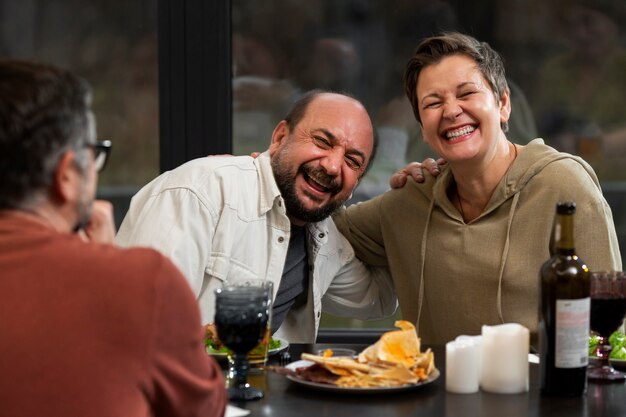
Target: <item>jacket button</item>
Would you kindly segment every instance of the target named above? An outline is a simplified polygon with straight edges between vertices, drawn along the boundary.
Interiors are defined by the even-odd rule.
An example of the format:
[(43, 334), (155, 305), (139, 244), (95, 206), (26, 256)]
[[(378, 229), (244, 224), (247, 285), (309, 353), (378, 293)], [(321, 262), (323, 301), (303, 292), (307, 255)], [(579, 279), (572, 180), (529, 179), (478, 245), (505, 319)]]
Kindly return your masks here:
[(278, 241), (279, 243), (283, 243), (285, 239), (283, 238), (285, 237), (280, 236), (282, 237), (278, 237)]
[(321, 314), (321, 313), (319, 310), (317, 313), (317, 317), (320, 318)]

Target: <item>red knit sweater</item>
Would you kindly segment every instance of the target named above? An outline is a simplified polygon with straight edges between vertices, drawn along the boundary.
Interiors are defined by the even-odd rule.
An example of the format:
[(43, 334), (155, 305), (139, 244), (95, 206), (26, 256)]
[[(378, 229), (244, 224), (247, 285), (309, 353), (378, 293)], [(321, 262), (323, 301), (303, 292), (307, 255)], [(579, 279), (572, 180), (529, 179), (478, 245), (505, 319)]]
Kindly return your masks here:
[(169, 260), (150, 249), (120, 249), (113, 246), (85, 243), (75, 235), (58, 233), (35, 217), (17, 212), (0, 212), (0, 415), (4, 417), (31, 416), (63, 417), (74, 416), (222, 416), (227, 402), (222, 374), (216, 363), (205, 354), (202, 342), (203, 333), (196, 301), (184, 278)]

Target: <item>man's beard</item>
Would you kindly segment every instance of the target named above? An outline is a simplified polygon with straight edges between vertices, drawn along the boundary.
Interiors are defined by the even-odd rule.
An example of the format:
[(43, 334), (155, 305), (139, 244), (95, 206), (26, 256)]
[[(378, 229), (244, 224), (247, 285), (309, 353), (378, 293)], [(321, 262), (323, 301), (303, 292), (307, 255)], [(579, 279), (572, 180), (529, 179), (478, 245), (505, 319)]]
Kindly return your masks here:
[(318, 222), (328, 217), (341, 207), (345, 200), (339, 201), (332, 201), (321, 207), (314, 209), (307, 209), (297, 196), (295, 183), (297, 174), (301, 172), (306, 175), (316, 178), (326, 178), (330, 180), (327, 182), (332, 195), (336, 195), (342, 188), (332, 179), (328, 175), (321, 167), (315, 168), (309, 168), (305, 165), (301, 166), (296, 173), (290, 173), (287, 167), (280, 167), (280, 153), (277, 153), (272, 159), (271, 163), (275, 179), (282, 196), (285, 203), (285, 208), (288, 216), (309, 223)]

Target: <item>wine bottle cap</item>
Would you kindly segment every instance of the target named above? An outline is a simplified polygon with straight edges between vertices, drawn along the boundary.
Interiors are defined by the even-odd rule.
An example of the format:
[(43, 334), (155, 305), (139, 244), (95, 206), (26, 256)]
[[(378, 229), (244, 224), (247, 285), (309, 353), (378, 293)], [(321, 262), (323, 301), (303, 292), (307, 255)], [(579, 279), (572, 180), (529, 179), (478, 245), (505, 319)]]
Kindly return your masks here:
[(558, 202), (557, 205), (557, 214), (574, 214), (576, 210), (576, 204), (573, 202)]

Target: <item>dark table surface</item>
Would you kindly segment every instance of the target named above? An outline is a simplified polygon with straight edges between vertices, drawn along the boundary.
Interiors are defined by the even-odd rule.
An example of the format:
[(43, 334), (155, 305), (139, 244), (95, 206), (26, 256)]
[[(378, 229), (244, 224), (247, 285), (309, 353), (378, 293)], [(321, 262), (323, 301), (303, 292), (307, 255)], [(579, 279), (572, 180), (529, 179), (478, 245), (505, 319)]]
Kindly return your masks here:
[[(586, 395), (574, 398), (544, 397), (539, 393), (539, 365), (530, 364), (530, 391), (523, 394), (493, 394), (480, 391), (474, 394), (452, 394), (445, 391), (445, 346), (432, 346), (435, 355), (436, 367), (442, 374), (436, 381), (413, 390), (395, 393), (361, 394), (350, 394), (338, 392), (327, 392), (294, 383), (282, 375), (267, 371), (257, 371), (249, 376), (249, 382), (254, 386), (265, 389), (265, 396), (262, 400), (233, 404), (251, 411), (250, 416), (296, 417), (371, 417), (414, 416), (426, 417), (437, 416), (453, 417), (460, 416), (492, 417), (543, 416), (584, 417), (604, 416), (611, 417), (626, 416), (626, 385), (622, 383), (601, 384), (589, 382)], [(347, 347), (360, 352), (367, 345), (341, 344), (292, 344), (289, 348), (292, 361), (299, 360), (301, 352), (315, 352), (319, 349), (329, 347)], [(277, 364), (278, 356), (272, 356), (269, 364)]]

